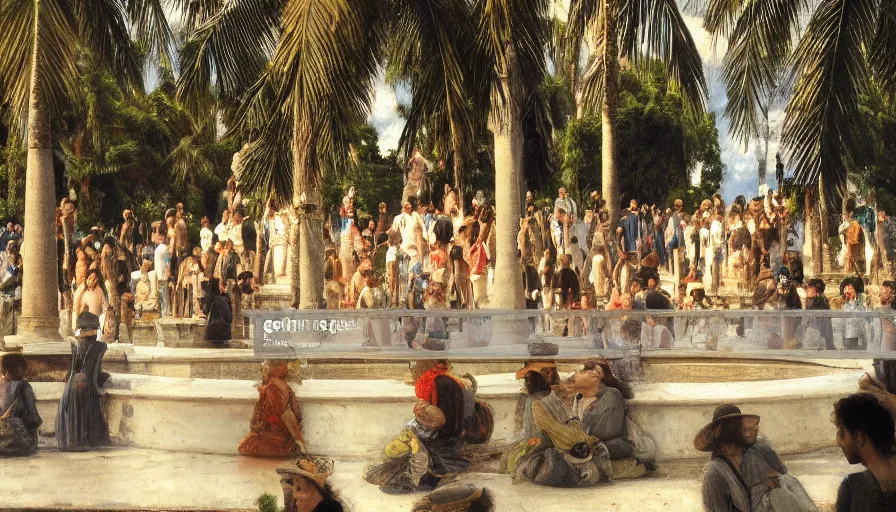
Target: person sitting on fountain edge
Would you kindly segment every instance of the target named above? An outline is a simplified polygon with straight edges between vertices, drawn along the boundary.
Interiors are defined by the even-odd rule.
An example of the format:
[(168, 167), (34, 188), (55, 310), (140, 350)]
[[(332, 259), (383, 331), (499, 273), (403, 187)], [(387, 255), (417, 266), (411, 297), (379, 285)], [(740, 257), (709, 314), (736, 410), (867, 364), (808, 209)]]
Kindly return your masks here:
[(861, 464), (866, 467), (865, 471), (847, 475), (840, 484), (835, 510), (839, 512), (880, 512), (896, 510), (896, 446), (894, 446), (894, 420), (889, 410), (882, 405), (873, 394), (859, 393), (839, 400), (834, 406), (834, 421), (837, 427), (837, 442), (849, 464)]

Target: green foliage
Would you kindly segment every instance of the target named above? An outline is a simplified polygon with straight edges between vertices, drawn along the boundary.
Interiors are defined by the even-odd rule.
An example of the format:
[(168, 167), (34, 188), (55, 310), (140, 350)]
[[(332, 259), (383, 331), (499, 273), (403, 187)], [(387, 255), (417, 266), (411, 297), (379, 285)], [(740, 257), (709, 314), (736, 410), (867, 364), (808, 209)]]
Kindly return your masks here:
[(890, 215), (896, 215), (896, 98), (883, 94), (876, 84), (872, 84), (868, 94), (863, 95), (860, 100), (860, 114), (863, 121), (852, 128), (855, 138), (862, 142), (858, 153), (862, 156), (850, 170), (850, 174), (860, 185), (862, 190), (875, 192), (878, 207), (883, 209)]
[(379, 202), (386, 202), (392, 212), (397, 211), (403, 188), (403, 170), (397, 165), (394, 153), (385, 158), (380, 154), (377, 131), (371, 126), (365, 125), (357, 130), (357, 134), (352, 144), (354, 160), (353, 164), (344, 169), (337, 169), (324, 174), (322, 193), (325, 204), (337, 209), (342, 203), (342, 199), (350, 187), (354, 186), (356, 191), (355, 202), (356, 217), (359, 221), (367, 216), (376, 220)]
[[(666, 205), (679, 196), (708, 197), (719, 190), (724, 170), (721, 162), (718, 136), (713, 115), (707, 114), (695, 119), (687, 114), (685, 103), (676, 91), (671, 90), (662, 65), (656, 64), (644, 71), (625, 70), (620, 75), (620, 93), (616, 132), (617, 158), (621, 200), (625, 205), (631, 197), (648, 204)], [(558, 184), (566, 187), (571, 194), (581, 200), (591, 191), (601, 189), (602, 136), (600, 116), (585, 116), (569, 123), (568, 128), (559, 135), (557, 146), (561, 162), (561, 171)], [(702, 169), (699, 187), (690, 187), (690, 176), (697, 168)]]
[(265, 493), (260, 496), (256, 501), (258, 508), (258, 512), (284, 512), (285, 508), (278, 507), (278, 502), (277, 498), (273, 494)]
[[(96, 224), (114, 225), (120, 223), (122, 209), (132, 208), (140, 221), (161, 220), (164, 210), (178, 202), (184, 203), (186, 211), (198, 218), (205, 214), (214, 215), (215, 200), (230, 173), (231, 156), (236, 149), (233, 141), (218, 141), (214, 112), (205, 112), (195, 117), (172, 97), (172, 86), (165, 82), (150, 95), (125, 95), (109, 71), (85, 64), (79, 88), (80, 100), (69, 106), (54, 126), (56, 140), (64, 157), (64, 187), (76, 189), (79, 199), (79, 227), (84, 229)], [(198, 229), (198, 221), (190, 224)]]
[(7, 186), (0, 185), (0, 219), (7, 219), (12, 218), (17, 219), (21, 222), (24, 216), (24, 205), (25, 175), (27, 152), (23, 144), (16, 137), (10, 136), (0, 152), (0, 182)]

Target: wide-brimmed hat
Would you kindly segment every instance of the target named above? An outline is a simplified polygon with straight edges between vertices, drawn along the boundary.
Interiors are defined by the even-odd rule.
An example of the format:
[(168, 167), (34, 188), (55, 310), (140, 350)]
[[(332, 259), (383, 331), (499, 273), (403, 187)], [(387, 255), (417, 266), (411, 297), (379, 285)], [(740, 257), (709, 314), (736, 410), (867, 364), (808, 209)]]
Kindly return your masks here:
[(552, 361), (526, 361), (525, 366), (516, 372), (516, 379), (522, 379), (531, 371), (539, 372), (544, 369), (557, 367), (556, 362)]
[(466, 512), (472, 504), (489, 492), (483, 488), (470, 483), (464, 483), (462, 484), (454, 484), (436, 489), (423, 499), (415, 503), (412, 510), (416, 512)]
[(759, 421), (760, 417), (754, 414), (743, 414), (739, 408), (732, 404), (725, 404), (716, 408), (713, 414), (712, 422), (707, 425), (700, 430), (694, 439), (694, 447), (699, 451), (707, 452), (712, 451), (714, 442), (716, 437), (716, 429), (722, 421), (733, 418), (744, 418)]
[(325, 486), (327, 478), (334, 472), (334, 461), (328, 458), (312, 456), (303, 456), (296, 461), (294, 465), (283, 467), (276, 469), (278, 474), (288, 476), (302, 476), (314, 481), (321, 489)]
[(78, 317), (76, 324), (77, 329), (75, 333), (75, 337), (84, 337), (96, 335), (100, 326), (100, 322), (98, 316), (88, 311), (83, 311)]

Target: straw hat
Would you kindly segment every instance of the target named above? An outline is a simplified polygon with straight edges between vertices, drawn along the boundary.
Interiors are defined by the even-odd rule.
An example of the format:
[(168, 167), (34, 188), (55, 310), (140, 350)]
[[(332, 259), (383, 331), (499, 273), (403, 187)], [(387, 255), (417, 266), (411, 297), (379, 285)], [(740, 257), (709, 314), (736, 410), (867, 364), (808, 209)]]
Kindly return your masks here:
[(415, 503), (412, 510), (415, 512), (466, 512), (472, 504), (481, 499), (484, 495), (488, 496), (488, 491), (481, 487), (468, 483), (445, 486), (437, 489), (421, 500)]
[(295, 464), (287, 467), (281, 467), (276, 470), (278, 474), (286, 476), (302, 476), (314, 481), (321, 489), (325, 486), (327, 478), (334, 472), (334, 461), (328, 458), (311, 456), (303, 456), (297, 460)]
[(557, 368), (556, 362), (552, 361), (527, 361), (524, 367), (516, 372), (516, 379), (521, 379), (525, 378), (526, 374), (532, 371), (536, 372), (540, 372), (544, 369), (553, 368)]
[(716, 408), (713, 414), (712, 422), (707, 425), (700, 430), (694, 439), (694, 447), (699, 451), (707, 452), (712, 451), (712, 446), (717, 436), (716, 430), (722, 421), (732, 418), (744, 418), (750, 420), (754, 420), (758, 423), (760, 419), (759, 415), (749, 414), (743, 414), (739, 408), (732, 404), (725, 404)]

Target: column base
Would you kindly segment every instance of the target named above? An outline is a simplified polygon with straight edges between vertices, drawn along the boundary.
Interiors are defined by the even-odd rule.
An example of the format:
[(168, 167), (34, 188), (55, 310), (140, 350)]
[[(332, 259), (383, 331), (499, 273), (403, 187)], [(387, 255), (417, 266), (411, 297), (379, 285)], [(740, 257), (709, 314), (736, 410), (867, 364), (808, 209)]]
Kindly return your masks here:
[(492, 337), (489, 346), (506, 345), (526, 344), (529, 338), (534, 332), (534, 326), (531, 319), (535, 317), (496, 316), (491, 318), (492, 326)]
[(22, 347), (29, 344), (53, 342), (64, 342), (63, 338), (60, 334), (60, 327), (62, 319), (59, 317), (38, 317), (20, 316), (16, 318), (15, 335), (3, 337), (4, 347), (11, 348)]

